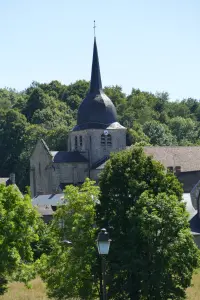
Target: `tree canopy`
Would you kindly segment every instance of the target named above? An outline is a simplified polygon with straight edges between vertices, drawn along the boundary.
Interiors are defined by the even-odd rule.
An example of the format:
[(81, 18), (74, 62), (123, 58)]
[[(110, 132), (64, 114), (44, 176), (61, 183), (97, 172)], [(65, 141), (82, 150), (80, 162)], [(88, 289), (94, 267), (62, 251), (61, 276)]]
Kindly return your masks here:
[(66, 201), (65, 205), (59, 207), (54, 217), (50, 230), (53, 240), (53, 249), (49, 255), (42, 255), (40, 262), (40, 273), (42, 277), (47, 284), (48, 294), (55, 299), (63, 299), (78, 298), (92, 300), (98, 297), (98, 278), (93, 276), (95, 266), (97, 263), (97, 251), (95, 243), (96, 238), (95, 217), (95, 202), (98, 198), (99, 189), (98, 186), (94, 186), (94, 182), (86, 179), (85, 183), (79, 188), (72, 185), (65, 188), (65, 197)]
[(193, 271), (198, 265), (199, 256), (197, 248), (193, 241), (188, 222), (188, 215), (185, 208), (185, 204), (181, 203), (182, 195), (182, 189), (180, 184), (176, 178), (172, 173), (166, 173), (163, 166), (149, 157), (146, 157), (141, 148), (134, 147), (133, 149), (120, 152), (113, 155), (106, 165), (100, 176), (100, 195), (99, 199), (100, 203), (97, 207), (97, 216), (96, 221), (99, 228), (105, 227), (109, 232), (112, 239), (112, 243), (108, 260), (108, 299), (184, 299), (185, 295), (185, 290), (190, 284)]
[(176, 177), (171, 172), (167, 173), (161, 164), (146, 156), (140, 147), (133, 147), (132, 149), (113, 154), (101, 174), (99, 187), (88, 179), (81, 187), (67, 186), (65, 190), (65, 202), (58, 208), (49, 231), (51, 235), (53, 245), (50, 253), (42, 255), (40, 261), (40, 273), (47, 286), (49, 296), (55, 299), (67, 299), (71, 298), (92, 299), (99, 297), (99, 291), (101, 284), (101, 265), (95, 243), (98, 231), (103, 227), (107, 228), (112, 240), (109, 254), (106, 258), (106, 279), (108, 298), (113, 299), (163, 300), (168, 299), (185, 299), (185, 289), (190, 285), (193, 272), (199, 265), (199, 251), (193, 240), (189, 227), (188, 216), (182, 198), (182, 188)]
[[(31, 244), (38, 239), (37, 230), (39, 217), (37, 212), (32, 206), (30, 197), (28, 195), (22, 196), (17, 187), (13, 185), (7, 187), (0, 183), (0, 293), (4, 292), (6, 288), (7, 279), (13, 276), (13, 274), (17, 272), (20, 273), (23, 269), (28, 267), (28, 264), (33, 261), (33, 253), (32, 249)], [(21, 280), (26, 280), (22, 274), (21, 276)]]
[[(6, 177), (12, 172), (16, 173), (17, 183), (23, 191), (25, 186), (29, 184), (29, 159), (38, 138), (44, 138), (51, 150), (66, 150), (66, 141), (68, 133), (75, 125), (79, 105), (87, 93), (90, 83), (82, 79), (68, 85), (64, 85), (55, 80), (49, 83), (43, 83), (33, 82), (26, 90), (19, 92), (12, 89), (0, 89), (0, 176)], [(200, 133), (199, 129), (200, 115), (200, 104), (198, 99), (189, 98), (178, 101), (171, 101), (167, 92), (156, 93), (144, 92), (138, 89), (133, 88), (130, 94), (126, 95), (120, 85), (104, 87), (105, 92), (115, 104), (117, 110), (119, 123), (128, 128), (127, 139), (127, 144), (129, 145), (137, 143), (163, 146), (164, 145), (200, 145)]]

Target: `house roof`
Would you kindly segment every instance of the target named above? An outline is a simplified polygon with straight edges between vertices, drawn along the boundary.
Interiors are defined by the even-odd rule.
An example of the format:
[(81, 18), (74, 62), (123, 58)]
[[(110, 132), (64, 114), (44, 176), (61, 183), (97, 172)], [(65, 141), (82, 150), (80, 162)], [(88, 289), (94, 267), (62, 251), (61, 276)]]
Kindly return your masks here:
[(50, 152), (53, 157), (53, 162), (56, 163), (66, 163), (81, 162), (85, 162), (85, 164), (88, 160), (82, 155), (77, 151), (72, 152), (62, 151), (52, 151)]
[(159, 161), (160, 162), (166, 167), (173, 167), (180, 166), (181, 168), (181, 172), (196, 171), (200, 170), (200, 146), (186, 146), (188, 147), (180, 146), (175, 147), (169, 146), (164, 146), (166, 147), (160, 146), (145, 146), (144, 148), (144, 152), (148, 155), (153, 156), (154, 159)]
[(58, 194), (53, 194), (39, 195), (37, 196), (32, 199), (32, 205), (35, 206), (42, 206), (40, 207), (47, 206), (57, 206), (59, 204), (63, 204), (64, 200), (64, 194), (62, 193)]
[(109, 158), (109, 156), (104, 156), (104, 157), (96, 162), (92, 165), (92, 169), (103, 169), (105, 165), (105, 163)]
[(38, 212), (43, 216), (52, 216), (54, 212), (51, 207), (52, 206), (47, 205), (45, 206), (38, 206), (36, 207)]

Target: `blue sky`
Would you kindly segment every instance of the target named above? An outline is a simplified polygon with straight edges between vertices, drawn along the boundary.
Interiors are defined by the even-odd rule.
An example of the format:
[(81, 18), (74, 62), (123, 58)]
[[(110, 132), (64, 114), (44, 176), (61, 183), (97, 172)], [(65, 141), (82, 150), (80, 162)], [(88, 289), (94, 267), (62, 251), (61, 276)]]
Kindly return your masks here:
[(103, 85), (120, 85), (127, 94), (131, 92), (132, 87), (147, 91), (155, 92), (167, 91), (170, 95), (170, 99), (175, 100), (190, 97), (200, 99), (200, 16), (200, 0), (194, 0), (100, 0), (21, 0), (0, 0), (0, 87), (9, 87), (22, 90), (29, 86), (32, 81), (47, 82), (58, 80), (64, 84), (68, 84), (79, 79), (90, 79), (93, 39), (93, 20), (96, 19), (96, 32)]

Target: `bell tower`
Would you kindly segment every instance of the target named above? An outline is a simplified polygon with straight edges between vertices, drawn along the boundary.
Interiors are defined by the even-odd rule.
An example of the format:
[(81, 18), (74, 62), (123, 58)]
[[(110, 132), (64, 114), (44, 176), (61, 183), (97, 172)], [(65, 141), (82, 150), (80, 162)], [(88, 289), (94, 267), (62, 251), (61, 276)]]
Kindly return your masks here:
[(119, 151), (126, 148), (126, 128), (121, 125), (117, 122), (117, 115), (115, 106), (103, 91), (102, 86), (100, 67), (97, 46), (96, 37), (94, 37), (93, 55), (90, 86), (89, 90), (85, 98), (79, 106), (77, 120), (77, 124), (69, 135), (68, 144), (68, 151), (78, 151), (88, 159), (90, 170), (93, 170), (98, 164), (98, 162), (105, 161), (109, 156), (111, 152)]

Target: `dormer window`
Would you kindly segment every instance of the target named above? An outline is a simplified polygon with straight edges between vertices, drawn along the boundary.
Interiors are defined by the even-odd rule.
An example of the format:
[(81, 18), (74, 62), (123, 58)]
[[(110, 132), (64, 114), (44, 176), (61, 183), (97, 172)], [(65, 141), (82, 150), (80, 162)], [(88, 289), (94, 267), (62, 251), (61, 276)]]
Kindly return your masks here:
[(78, 139), (76, 135), (75, 138), (75, 143), (74, 147), (75, 145), (75, 150), (79, 149), (78, 148)]

